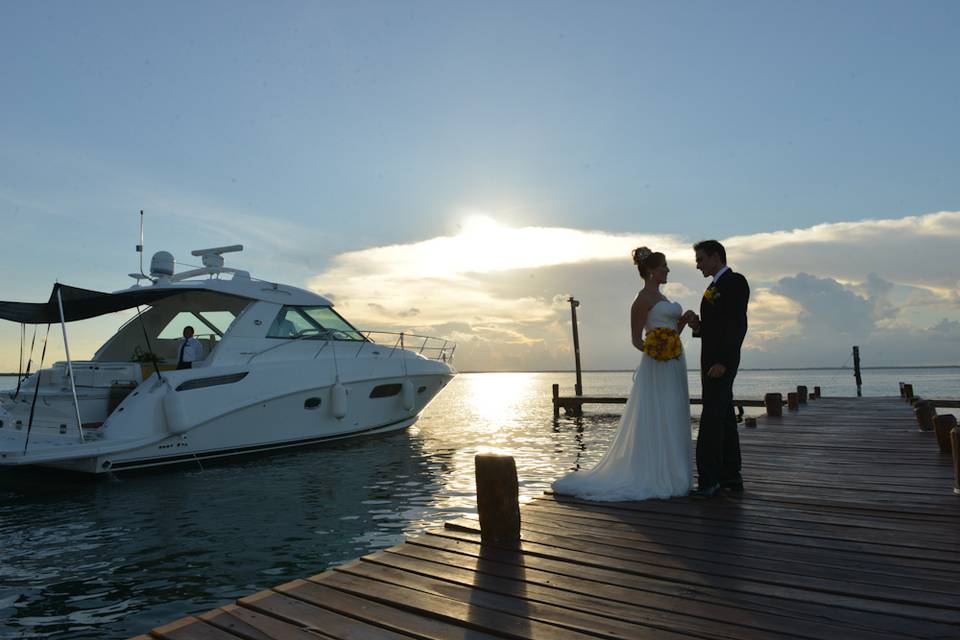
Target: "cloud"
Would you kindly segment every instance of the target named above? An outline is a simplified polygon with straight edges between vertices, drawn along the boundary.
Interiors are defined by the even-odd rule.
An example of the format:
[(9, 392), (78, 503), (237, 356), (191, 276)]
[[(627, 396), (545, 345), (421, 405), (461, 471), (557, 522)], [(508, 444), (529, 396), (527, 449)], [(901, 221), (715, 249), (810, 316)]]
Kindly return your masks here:
[[(671, 267), (670, 282), (664, 292), (687, 308), (696, 308), (706, 281), (692, 265), (691, 240), (672, 235), (616, 234), (594, 230), (507, 226), (479, 217), (455, 235), (343, 253), (333, 259), (329, 268), (308, 280), (316, 292), (335, 288), (338, 309), (357, 324), (385, 329), (443, 333), (459, 341), (458, 362), (463, 368), (569, 368), (572, 364), (569, 296), (574, 295), (582, 304), (577, 310), (584, 365), (589, 368), (631, 368), (640, 358), (630, 345), (628, 315), (632, 299), (642, 285), (630, 260), (630, 251), (641, 244), (665, 252)], [(732, 267), (748, 276), (754, 289), (749, 312), (751, 327), (745, 345), (744, 366), (799, 366), (838, 365), (837, 358), (856, 343), (878, 347), (871, 355), (897, 360), (873, 360), (872, 364), (957, 362), (960, 351), (951, 341), (958, 314), (957, 280), (944, 256), (952, 255), (960, 227), (960, 212), (941, 212), (923, 216), (818, 225), (810, 228), (733, 237), (724, 241)], [(690, 363), (698, 357), (699, 342), (685, 337)], [(895, 333), (898, 342), (916, 347), (885, 348)], [(935, 334), (948, 342), (934, 349)]]
[[(537, 227), (512, 227), (479, 217), (453, 235), (341, 253), (328, 258), (329, 267), (303, 276), (309, 287), (335, 302), (337, 310), (360, 328), (443, 336), (457, 342), (457, 365), (463, 369), (552, 369), (573, 367), (570, 296), (581, 301), (577, 311), (583, 364), (587, 368), (633, 368), (640, 360), (629, 339), (629, 308), (642, 283), (629, 257), (632, 249), (642, 244), (665, 253), (671, 268), (670, 282), (663, 292), (687, 308), (697, 308), (706, 282), (693, 265), (692, 239), (671, 235), (609, 233), (601, 230)], [(861, 346), (865, 364), (955, 364), (960, 361), (960, 289), (953, 263), (960, 226), (960, 212), (944, 212), (891, 220), (863, 220), (723, 239), (733, 268), (747, 275), (751, 283), (750, 328), (744, 347), (743, 367), (842, 365), (853, 344)], [(70, 331), (80, 358), (98, 346), (108, 325), (123, 319), (105, 319), (92, 330), (80, 324)], [(11, 325), (0, 330), (6, 348), (4, 369), (16, 369), (19, 329)], [(272, 245), (277, 252), (293, 242), (294, 252), (307, 252), (314, 239), (287, 226), (281, 229), (287, 238)], [(684, 335), (689, 365), (698, 362), (699, 343)], [(187, 212), (189, 201), (169, 201), (163, 207)], [(262, 218), (252, 215), (244, 221), (262, 227)]]

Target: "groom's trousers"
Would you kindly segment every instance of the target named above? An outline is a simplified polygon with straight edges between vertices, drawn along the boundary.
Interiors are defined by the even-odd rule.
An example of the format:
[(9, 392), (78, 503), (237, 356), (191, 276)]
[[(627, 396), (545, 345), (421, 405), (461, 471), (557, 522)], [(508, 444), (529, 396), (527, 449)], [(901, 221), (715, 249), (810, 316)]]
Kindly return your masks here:
[(696, 448), (696, 458), (699, 482), (701, 488), (720, 483), (740, 481), (741, 459), (736, 414), (733, 402), (733, 385), (737, 370), (729, 370), (719, 378), (709, 378), (705, 372), (701, 372), (703, 402)]

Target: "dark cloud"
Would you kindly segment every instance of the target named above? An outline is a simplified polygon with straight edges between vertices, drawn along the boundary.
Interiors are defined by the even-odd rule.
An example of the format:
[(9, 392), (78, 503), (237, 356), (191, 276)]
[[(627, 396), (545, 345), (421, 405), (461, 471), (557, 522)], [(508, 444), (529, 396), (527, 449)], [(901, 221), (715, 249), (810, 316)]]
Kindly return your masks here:
[(874, 310), (871, 301), (849, 290), (832, 278), (821, 278), (805, 273), (800, 273), (795, 276), (780, 279), (772, 289), (775, 293), (791, 299), (800, 305), (803, 310), (800, 319), (801, 326), (808, 332), (823, 330), (851, 335), (868, 335), (874, 328)]

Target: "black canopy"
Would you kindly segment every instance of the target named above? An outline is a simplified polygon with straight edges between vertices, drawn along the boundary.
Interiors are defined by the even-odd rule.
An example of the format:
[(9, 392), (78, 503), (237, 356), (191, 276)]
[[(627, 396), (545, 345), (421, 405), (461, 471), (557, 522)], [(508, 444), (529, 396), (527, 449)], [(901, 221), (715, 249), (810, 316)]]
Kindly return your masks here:
[(137, 289), (115, 293), (107, 293), (56, 284), (51, 293), (49, 300), (45, 303), (28, 303), (0, 301), (0, 318), (20, 323), (33, 324), (58, 323), (61, 319), (57, 296), (58, 289), (62, 298), (65, 321), (74, 321), (86, 319), (142, 305), (149, 305), (159, 300), (191, 289), (186, 287), (173, 289)]

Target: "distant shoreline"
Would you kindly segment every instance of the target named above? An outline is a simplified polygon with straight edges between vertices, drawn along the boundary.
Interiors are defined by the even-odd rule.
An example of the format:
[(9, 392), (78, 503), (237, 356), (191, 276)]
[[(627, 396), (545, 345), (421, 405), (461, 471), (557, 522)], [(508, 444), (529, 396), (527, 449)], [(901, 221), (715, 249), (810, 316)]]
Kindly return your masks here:
[[(761, 368), (741, 368), (740, 371), (842, 371), (853, 372), (853, 366), (837, 367), (813, 366), (815, 367), (783, 367)], [(912, 369), (953, 369), (960, 368), (960, 364), (953, 365), (901, 365), (867, 366), (861, 367), (861, 371), (873, 370)], [(551, 370), (462, 370), (458, 373), (575, 373), (574, 369)], [(583, 369), (582, 373), (615, 373), (630, 372), (634, 369)], [(18, 377), (18, 372), (0, 373), (0, 377)]]
[[(742, 368), (738, 371), (835, 371), (854, 372), (853, 367), (821, 366), (817, 367), (783, 367), (761, 368)], [(869, 366), (861, 367), (861, 371), (873, 370), (916, 369), (955, 369), (960, 368), (960, 364), (954, 365), (939, 365)], [(562, 370), (459, 370), (460, 373), (576, 373), (574, 369), (564, 369)], [(635, 369), (583, 369), (581, 373), (614, 373), (631, 372)]]

